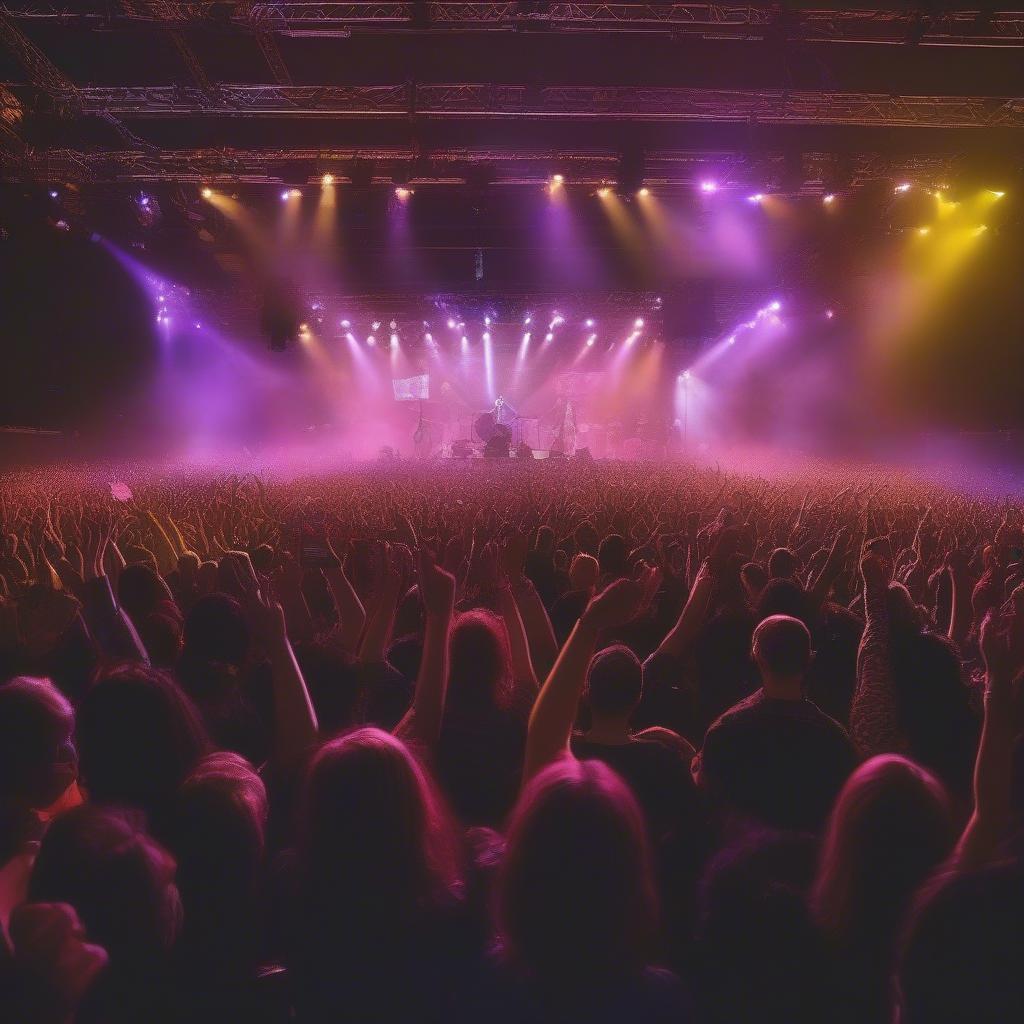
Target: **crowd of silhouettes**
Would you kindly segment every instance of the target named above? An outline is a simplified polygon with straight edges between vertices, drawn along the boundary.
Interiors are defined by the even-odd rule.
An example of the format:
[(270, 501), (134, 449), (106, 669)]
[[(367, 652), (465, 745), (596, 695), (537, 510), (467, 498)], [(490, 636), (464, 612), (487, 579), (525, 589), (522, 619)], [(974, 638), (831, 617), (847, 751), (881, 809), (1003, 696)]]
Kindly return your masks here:
[(184, 466), (50, 467), (0, 476), (0, 1018), (21, 1024), (451, 1022), (964, 1024), (1024, 1021), (1024, 528), (1021, 502), (916, 481), (895, 471), (818, 468), (768, 478), (691, 464), (565, 463), (365, 466), (312, 475), (215, 475)]

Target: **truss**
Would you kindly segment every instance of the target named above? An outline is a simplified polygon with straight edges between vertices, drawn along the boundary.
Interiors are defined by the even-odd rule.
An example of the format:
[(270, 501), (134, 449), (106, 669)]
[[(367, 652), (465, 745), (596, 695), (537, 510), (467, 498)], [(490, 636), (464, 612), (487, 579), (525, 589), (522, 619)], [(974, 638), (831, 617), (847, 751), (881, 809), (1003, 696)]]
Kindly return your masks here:
[(894, 96), (876, 93), (714, 90), (692, 88), (564, 86), (535, 89), (527, 86), (472, 84), (410, 84), (364, 86), (269, 86), (218, 84), (210, 92), (181, 86), (81, 87), (71, 93), (85, 112), (119, 117), (216, 116), (379, 117), (392, 116), (542, 118), (690, 122), (736, 122), (772, 125), (840, 125), (870, 127), (984, 128), (1024, 128), (1024, 98), (945, 96)]
[[(780, 11), (777, 7), (720, 4), (652, 3), (273, 3), (237, 2), (231, 18), (237, 24), (267, 32), (295, 32), (337, 29), (364, 31), (472, 31), (529, 29), (561, 31), (666, 32), (728, 38), (782, 37), (815, 42), (890, 44), (912, 43), (924, 46), (1024, 46), (1024, 12), (968, 10), (921, 13), (916, 11), (861, 9)], [(207, 2), (164, 2), (150, 5), (158, 10), (127, 13), (120, 18), (77, 12), (73, 3), (19, 3), (15, 16), (36, 19), (60, 19), (70, 23), (115, 23), (119, 20), (161, 23), (166, 27), (209, 19), (227, 4)]]
[[(430, 152), (429, 157), (412, 148), (371, 149), (342, 147), (326, 149), (189, 149), (153, 151), (141, 148), (82, 152), (68, 149), (29, 150), (9, 160), (4, 176), (12, 180), (24, 179), (105, 182), (177, 182), (228, 188), (238, 185), (277, 185), (290, 180), (297, 162), (308, 162), (310, 184), (328, 169), (340, 184), (350, 183), (347, 171), (356, 162), (371, 171), (372, 182), (390, 184), (400, 171), (415, 185), (464, 184), (473, 166), (487, 166), (494, 187), (547, 185), (555, 168), (565, 174), (571, 186), (595, 187), (616, 179), (619, 155), (609, 151), (577, 152), (563, 150), (449, 149)], [(705, 176), (711, 165), (722, 188), (766, 187), (772, 178), (781, 179), (786, 158), (781, 154), (749, 154), (717, 150), (687, 151), (659, 150), (647, 152), (645, 182), (655, 188), (689, 188)], [(956, 176), (957, 157), (949, 155), (897, 156), (866, 152), (849, 160), (846, 172), (851, 187), (878, 180), (908, 179), (935, 186)], [(829, 153), (803, 153), (806, 169), (827, 167), (834, 158)], [(803, 186), (811, 194), (821, 190), (821, 181)]]

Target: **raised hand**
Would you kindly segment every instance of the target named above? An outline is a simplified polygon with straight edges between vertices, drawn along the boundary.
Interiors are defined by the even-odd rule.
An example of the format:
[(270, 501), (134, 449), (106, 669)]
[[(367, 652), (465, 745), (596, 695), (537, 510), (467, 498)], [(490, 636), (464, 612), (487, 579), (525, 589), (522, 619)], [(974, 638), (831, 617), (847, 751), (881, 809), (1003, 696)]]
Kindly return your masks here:
[(453, 610), (456, 581), (453, 575), (437, 565), (434, 554), (425, 547), (421, 547), (419, 553), (419, 589), (428, 615), (435, 616), (450, 615)]
[(642, 609), (645, 590), (643, 583), (628, 579), (619, 579), (592, 598), (583, 613), (580, 621), (597, 630), (623, 625), (637, 616)]

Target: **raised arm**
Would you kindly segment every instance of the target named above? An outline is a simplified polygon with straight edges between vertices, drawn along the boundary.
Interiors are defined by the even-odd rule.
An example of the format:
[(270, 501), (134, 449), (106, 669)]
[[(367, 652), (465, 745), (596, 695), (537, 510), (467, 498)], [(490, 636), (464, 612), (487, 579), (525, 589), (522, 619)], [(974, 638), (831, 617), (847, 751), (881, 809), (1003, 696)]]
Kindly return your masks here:
[[(524, 535), (518, 534), (508, 540), (502, 554), (502, 565), (509, 584), (510, 594), (516, 610), (516, 615), (527, 645), (526, 659), (521, 666), (524, 671), (529, 662), (529, 677), (536, 688), (539, 676), (548, 674), (559, 652), (550, 618), (536, 589), (523, 570), (528, 540)], [(512, 632), (508, 621), (512, 608), (506, 609), (503, 603), (502, 613), (506, 618), (506, 627), (510, 629), (510, 643), (512, 639)]]
[(330, 548), (337, 559), (337, 565), (327, 570), (326, 578), (338, 609), (341, 624), (339, 634), (341, 643), (344, 650), (355, 653), (366, 622), (366, 612), (345, 571), (343, 559), (337, 555), (334, 547)]
[(539, 693), (531, 714), (528, 728), (523, 777), (524, 784), (546, 766), (562, 756), (571, 756), (569, 745), (580, 697), (585, 683), (587, 671), (602, 629), (623, 624), (635, 616), (640, 608), (644, 594), (644, 586), (636, 581), (621, 579), (592, 599), (572, 631)]
[(421, 546), (420, 553), (420, 588), (426, 611), (423, 650), (412, 705), (395, 730), (395, 734), (405, 740), (430, 746), (436, 743), (441, 731), (449, 673), (449, 634), (454, 611), (455, 577), (436, 565), (433, 554)]
[(376, 591), (359, 652), (359, 660), (366, 664), (383, 663), (391, 636), (398, 602), (407, 573), (408, 565), (411, 555), (404, 545), (396, 545), (380, 551)]
[(263, 591), (250, 561), (243, 555), (228, 562), (237, 577), (251, 623), (264, 644), (271, 664), (274, 714), (274, 758), (280, 765), (295, 765), (315, 743), (318, 732), (318, 723), (310, 696), (287, 635), (286, 621), (282, 606)]
[(851, 735), (861, 754), (866, 757), (884, 753), (901, 752), (905, 746), (897, 721), (897, 713), (889, 651), (889, 628), (886, 601), (890, 573), (888, 564), (879, 554), (869, 551), (862, 558), (861, 565), (866, 623), (858, 653), (857, 680), (850, 713)]
[(981, 866), (992, 853), (997, 843), (1006, 833), (1011, 822), (1013, 751), (1015, 737), (1012, 683), (1015, 672), (1009, 637), (1000, 630), (991, 611), (983, 621), (980, 632), (980, 645), (985, 664), (984, 718), (974, 773), (974, 810), (954, 852), (952, 866), (962, 871)]

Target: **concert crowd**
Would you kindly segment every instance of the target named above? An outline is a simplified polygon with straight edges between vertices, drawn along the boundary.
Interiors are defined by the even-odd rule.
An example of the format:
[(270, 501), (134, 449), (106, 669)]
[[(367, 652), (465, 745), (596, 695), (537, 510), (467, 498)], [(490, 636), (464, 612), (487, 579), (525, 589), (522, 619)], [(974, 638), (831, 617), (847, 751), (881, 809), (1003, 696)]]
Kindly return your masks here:
[(552, 463), (370, 466), (306, 476), (216, 475), (187, 467), (51, 468), (7, 473), (0, 482), (0, 1019), (13, 1022), (544, 1022), (811, 1022), (927, 1024), (1024, 1021), (1024, 753), (1019, 682), (1024, 668), (1024, 520), (1021, 503), (918, 481), (903, 473), (822, 467), (768, 477), (689, 464)]

